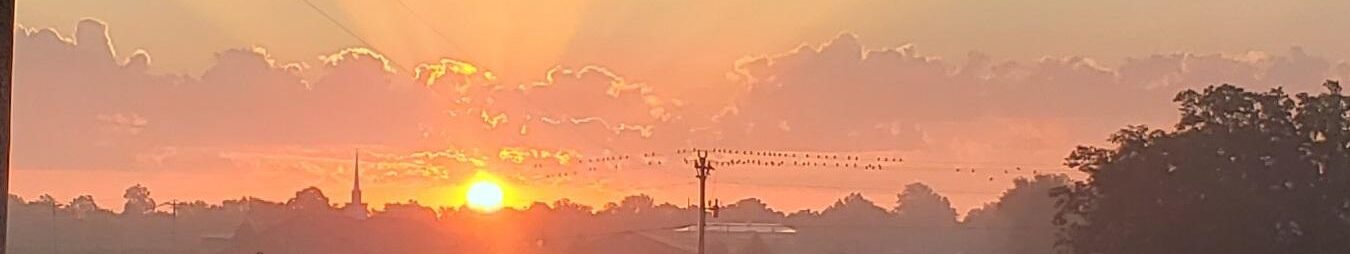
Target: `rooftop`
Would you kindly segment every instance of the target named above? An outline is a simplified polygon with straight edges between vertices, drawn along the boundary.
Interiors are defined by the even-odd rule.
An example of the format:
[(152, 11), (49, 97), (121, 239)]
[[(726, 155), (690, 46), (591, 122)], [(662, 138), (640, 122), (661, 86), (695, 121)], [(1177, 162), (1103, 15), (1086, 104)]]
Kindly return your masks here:
[[(711, 232), (734, 233), (761, 233), (784, 234), (793, 234), (797, 233), (797, 229), (785, 225), (774, 223), (735, 223), (714, 222), (706, 224), (706, 231)], [(682, 227), (675, 229), (676, 232), (697, 232), (698, 228), (696, 224)]]

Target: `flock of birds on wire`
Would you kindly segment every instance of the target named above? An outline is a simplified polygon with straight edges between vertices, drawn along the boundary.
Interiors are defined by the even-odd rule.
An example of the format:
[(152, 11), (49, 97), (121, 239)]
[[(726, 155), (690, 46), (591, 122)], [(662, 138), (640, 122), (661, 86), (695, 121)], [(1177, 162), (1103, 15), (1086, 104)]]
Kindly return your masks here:
[[(903, 158), (891, 156), (867, 156), (846, 154), (770, 151), (765, 151), (730, 149), (687, 149), (676, 149), (673, 154), (681, 158), (682, 165), (693, 165), (699, 154), (707, 155), (710, 164), (716, 167), (723, 166), (794, 167), (818, 167), (849, 169), (859, 169), (865, 171), (880, 171), (897, 168), (899, 163), (906, 162)], [(614, 155), (579, 159), (574, 162), (580, 167), (568, 171), (546, 174), (534, 177), (541, 180), (576, 176), (583, 172), (593, 172), (607, 169), (620, 170), (625, 163), (639, 162), (646, 166), (658, 167), (667, 164), (666, 158), (655, 151), (634, 156), (628, 155)], [(978, 172), (997, 173), (995, 169), (982, 170), (972, 167), (956, 167), (953, 172), (967, 174), (978, 174)], [(1002, 174), (1040, 174), (1042, 170), (1025, 170), (1019, 166), (1009, 169), (1002, 169)], [(544, 165), (536, 163), (531, 167), (543, 170)], [(987, 180), (994, 181), (992, 176)]]

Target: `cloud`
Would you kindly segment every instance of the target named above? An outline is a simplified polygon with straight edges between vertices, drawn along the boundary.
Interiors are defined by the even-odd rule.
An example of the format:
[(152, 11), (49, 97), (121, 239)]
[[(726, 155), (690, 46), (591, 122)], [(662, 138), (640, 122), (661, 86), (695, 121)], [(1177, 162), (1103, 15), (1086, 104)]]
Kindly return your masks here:
[[(231, 49), (216, 54), (216, 64), (199, 77), (149, 74), (145, 68), (151, 64), (149, 52), (139, 51), (124, 59), (113, 54), (106, 24), (87, 18), (79, 23), (73, 38), (64, 38), (54, 30), (25, 28), (16, 32), (16, 70), (15, 133), (16, 165), (25, 168), (102, 168), (132, 169), (153, 166), (138, 162), (137, 158), (173, 147), (243, 147), (250, 146), (344, 144), (415, 144), (424, 141), (419, 129), (430, 125), (438, 103), (409, 82), (396, 83), (387, 69), (379, 68), (382, 57), (367, 51), (345, 49), (316, 69), (299, 63), (279, 64), (260, 48)], [(304, 72), (326, 72), (321, 78), (307, 80)]]
[[(1177, 53), (1126, 59), (1120, 66), (1107, 66), (1087, 57), (1046, 57), (1034, 62), (993, 62), (989, 56), (976, 52), (969, 54), (965, 63), (920, 54), (912, 44), (891, 48), (865, 48), (855, 35), (845, 33), (819, 46), (805, 45), (784, 53), (743, 59), (737, 63), (731, 79), (738, 84), (724, 92), (738, 94), (732, 113), (723, 120), (724, 141), (737, 144), (798, 149), (851, 150), (906, 150), (922, 152), (952, 145), (948, 142), (936, 143), (935, 132), (958, 136), (994, 133), (1007, 136), (994, 139), (1019, 140), (1034, 137), (1023, 130), (1000, 127), (1009, 122), (1035, 121), (1067, 125), (1038, 127), (1077, 132), (1056, 142), (1094, 142), (1116, 128), (1137, 123), (1162, 124), (1175, 112), (1169, 98), (1182, 89), (1224, 83), (1258, 87), (1283, 86), (1296, 91), (1315, 90), (1324, 79), (1344, 76), (1344, 62), (1333, 66), (1330, 61), (1310, 55), (1295, 46), (1286, 56), (1254, 52), (1236, 55)], [(990, 152), (1017, 151), (1019, 147), (1005, 147)], [(970, 131), (966, 133), (948, 133), (952, 128)], [(1005, 141), (987, 140), (990, 145)], [(1044, 146), (1027, 144), (1020, 148)], [(941, 132), (932, 126), (945, 126)]]
[[(805, 149), (823, 146), (827, 149), (882, 150), (911, 150), (926, 146), (921, 138), (921, 123), (959, 121), (971, 121), (985, 117), (1036, 117), (1104, 113), (1101, 106), (1085, 109), (1081, 113), (1065, 110), (1077, 107), (1093, 107), (1100, 104), (1074, 105), (1077, 97), (1108, 97), (1105, 93), (1128, 92), (1128, 88), (1113, 87), (1114, 75), (1084, 58), (1047, 58), (1035, 63), (989, 63), (987, 58), (975, 53), (966, 65), (956, 65), (940, 58), (922, 55), (912, 46), (877, 49), (865, 49), (854, 35), (844, 34), (818, 47), (804, 46), (787, 53), (743, 60), (736, 68), (736, 79), (743, 81), (748, 91), (738, 100), (736, 114), (726, 121), (738, 142), (753, 142), (757, 140), (772, 140), (782, 146)], [(1039, 94), (1048, 91), (1065, 95)]]
[[(376, 154), (375, 179), (445, 181), (476, 169), (489, 168), (527, 176), (535, 173), (526, 164), (558, 165), (577, 158), (664, 150), (688, 146), (726, 146), (777, 150), (898, 151), (917, 161), (1056, 162), (1073, 145), (1098, 141), (1114, 129), (1133, 123), (1165, 124), (1175, 113), (1169, 99), (1180, 89), (1226, 82), (1262, 87), (1287, 86), (1294, 90), (1314, 89), (1322, 78), (1350, 77), (1350, 64), (1311, 55), (1297, 47), (1282, 55), (1251, 51), (1238, 54), (1167, 53), (1130, 58), (1111, 66), (1087, 57), (1046, 57), (1033, 61), (1004, 61), (973, 51), (962, 61), (924, 54), (916, 46), (866, 47), (859, 37), (845, 33), (830, 41), (730, 62), (726, 78), (695, 93), (666, 91), (678, 77), (640, 78), (604, 65), (557, 66), (532, 78), (500, 78), (492, 71), (466, 61), (442, 59), (403, 70), (380, 53), (360, 48), (337, 49), (307, 62), (284, 62), (262, 47), (233, 48), (216, 53), (211, 66), (198, 76), (148, 73), (155, 52), (141, 50), (122, 57), (114, 53), (105, 23), (84, 19), (69, 39), (51, 29), (24, 28), (16, 32), (15, 166), (26, 169), (125, 169), (150, 170), (231, 169), (270, 167), (294, 169), (334, 179), (352, 149), (359, 147)], [(503, 80), (534, 80), (514, 84)]]
[(454, 101), (449, 114), (457, 123), (452, 129), (474, 129), (476, 132), (460, 132), (455, 140), (488, 140), (489, 142), (473, 144), (479, 146), (533, 147), (544, 149), (573, 149), (597, 152), (625, 147), (629, 150), (664, 142), (657, 140), (661, 132), (679, 133), (679, 129), (666, 126), (675, 118), (674, 112), (680, 105), (680, 101), (662, 96), (647, 84), (630, 80), (604, 67), (591, 65), (574, 68), (559, 66), (549, 70), (536, 81), (516, 84), (499, 82), (490, 72), (459, 61), (442, 60), (439, 64), (419, 66), (419, 79), (434, 90)]
[(15, 121), (16, 166), (23, 168), (83, 169), (142, 169), (234, 167), (230, 165), (191, 165), (172, 163), (175, 156), (216, 157), (235, 152), (275, 151), (277, 147), (302, 146), (345, 149), (355, 146), (387, 147), (404, 152), (470, 148), (498, 149), (525, 147), (555, 151), (577, 149), (577, 144), (606, 144), (620, 139), (641, 140), (655, 135), (656, 125), (669, 119), (669, 103), (640, 82), (632, 82), (602, 67), (556, 68), (536, 82), (515, 85), (496, 82), (489, 72), (465, 62), (449, 60), (419, 66), (414, 73), (400, 73), (385, 56), (365, 48), (347, 48), (317, 58), (318, 63), (277, 61), (262, 47), (227, 49), (216, 54), (212, 66), (197, 77), (146, 73), (153, 52), (141, 50), (127, 57), (115, 56), (105, 23), (90, 19), (81, 21), (72, 39), (63, 37), (55, 30), (24, 28), (17, 32)]

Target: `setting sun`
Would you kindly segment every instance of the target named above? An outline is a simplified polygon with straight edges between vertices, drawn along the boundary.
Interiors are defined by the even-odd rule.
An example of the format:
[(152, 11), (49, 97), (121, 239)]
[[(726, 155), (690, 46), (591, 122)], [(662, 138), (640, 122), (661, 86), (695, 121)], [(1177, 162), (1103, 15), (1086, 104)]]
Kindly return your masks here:
[(473, 209), (480, 211), (495, 211), (501, 208), (503, 204), (504, 193), (501, 187), (497, 183), (485, 180), (481, 180), (472, 184), (466, 194), (466, 198), (468, 206)]

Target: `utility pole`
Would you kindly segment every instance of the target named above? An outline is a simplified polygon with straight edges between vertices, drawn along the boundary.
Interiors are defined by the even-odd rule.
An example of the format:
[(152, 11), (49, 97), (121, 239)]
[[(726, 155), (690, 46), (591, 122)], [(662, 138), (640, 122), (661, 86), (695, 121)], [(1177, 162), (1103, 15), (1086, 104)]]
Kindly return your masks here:
[[(13, 53), (15, 10), (15, 0), (0, 0), (0, 28), (3, 37), (0, 41), (0, 189), (8, 199), (10, 175), (10, 153), (12, 116), (11, 111), (12, 95)], [(6, 248), (7, 228), (9, 215), (0, 216), (0, 254), (4, 254)], [(0, 203), (0, 212), (8, 212), (8, 200)]]
[[(714, 170), (709, 161), (707, 161), (707, 153), (704, 151), (698, 151), (697, 153), (698, 159), (694, 165), (696, 172), (696, 176), (699, 180), (699, 194), (700, 200), (699, 211), (698, 234), (698, 254), (705, 254), (705, 239), (706, 213), (710, 210), (707, 208), (706, 195), (706, 181), (712, 170)], [(717, 210), (717, 207), (712, 208)]]
[(181, 203), (175, 199), (168, 202), (156, 205), (156, 208), (164, 206), (169, 206), (171, 210), (171, 225), (170, 232), (169, 249), (174, 249), (177, 245), (177, 240), (178, 212), (178, 207)]
[(178, 207), (179, 203), (176, 199), (170, 201), (171, 213), (171, 233), (169, 245), (170, 245), (169, 249), (175, 249), (178, 238), (177, 240), (178, 212)]
[(51, 237), (50, 235), (52, 253), (59, 254), (58, 247), (58, 236), (59, 232), (57, 229), (57, 209), (59, 204), (53, 199), (50, 208), (50, 225)]

